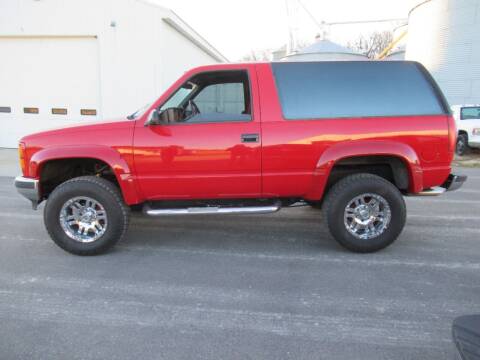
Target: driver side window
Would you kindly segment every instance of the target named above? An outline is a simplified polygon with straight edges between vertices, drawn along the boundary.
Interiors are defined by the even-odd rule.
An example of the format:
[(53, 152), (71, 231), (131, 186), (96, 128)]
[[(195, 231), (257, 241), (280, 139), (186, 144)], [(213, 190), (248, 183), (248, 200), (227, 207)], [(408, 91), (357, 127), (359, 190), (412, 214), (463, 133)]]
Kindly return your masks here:
[(163, 105), (160, 109), (161, 112), (160, 117), (168, 120), (167, 123), (193, 123), (216, 122), (247, 121), (251, 121), (250, 89), (247, 72), (245, 71), (232, 70), (234, 71), (221, 71), (202, 73), (194, 76), (175, 92)]
[(202, 89), (194, 99), (195, 104), (197, 105), (201, 113), (206, 114), (210, 113), (238, 115), (241, 115), (245, 113), (245, 101), (243, 83), (223, 83), (219, 84), (209, 85)]

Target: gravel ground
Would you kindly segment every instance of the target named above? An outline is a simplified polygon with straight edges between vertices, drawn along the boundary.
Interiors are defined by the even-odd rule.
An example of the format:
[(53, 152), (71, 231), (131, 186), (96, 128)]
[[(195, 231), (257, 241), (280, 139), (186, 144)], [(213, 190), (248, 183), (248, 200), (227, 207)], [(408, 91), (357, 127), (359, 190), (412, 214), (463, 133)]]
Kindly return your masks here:
[(456, 155), (454, 160), (454, 164), (457, 166), (468, 167), (475, 167), (480, 168), (480, 149), (470, 149), (468, 153), (466, 155), (460, 156)]
[(110, 254), (94, 257), (77, 257), (61, 251), (48, 237), (42, 223), (42, 212), (30, 210), (28, 202), (15, 193), (11, 177), (0, 178), (0, 359), (354, 359), (454, 359), (454, 350), (450, 334), (451, 321), (458, 315), (480, 312), (480, 169), (460, 169), (471, 177), (462, 189), (437, 198), (408, 198), (408, 222), (403, 234), (392, 246), (376, 254), (359, 255), (347, 252), (337, 245), (328, 233), (318, 210), (307, 208), (286, 209), (276, 214), (256, 216), (200, 216), (153, 219), (134, 216), (127, 237)]

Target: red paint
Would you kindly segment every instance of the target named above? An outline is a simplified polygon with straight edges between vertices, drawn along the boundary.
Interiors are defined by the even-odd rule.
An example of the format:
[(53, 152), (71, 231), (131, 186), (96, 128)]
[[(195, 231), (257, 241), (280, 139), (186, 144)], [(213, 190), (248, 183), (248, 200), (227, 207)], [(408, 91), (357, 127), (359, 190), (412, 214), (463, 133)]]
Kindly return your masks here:
[[(148, 112), (144, 119), (140, 119), (136, 122), (134, 145), (134, 158), (139, 188), (144, 199), (220, 198), (261, 197), (261, 143), (241, 143), (241, 134), (261, 133), (259, 98), (255, 65), (222, 65), (221, 70), (247, 69), (249, 76), (253, 102), (252, 121), (242, 122), (183, 124), (144, 126)], [(152, 108), (161, 105), (169, 95), (193, 75), (199, 72), (217, 70), (219, 66), (210, 66), (186, 73), (176, 84), (167, 91)]]
[[(308, 199), (321, 199), (330, 171), (336, 162), (347, 157), (370, 155), (389, 155), (398, 157), (409, 168), (410, 192), (418, 192), (425, 188), (442, 184), (450, 173), (450, 164), (453, 158), (452, 129), (453, 120), (447, 116), (420, 116), (350, 119), (288, 120), (283, 118), (270, 65), (266, 63), (254, 64), (224, 64), (201, 67), (189, 71), (167, 90), (139, 119), (73, 127), (36, 134), (25, 137), (27, 167), (24, 176), (39, 178), (43, 164), (50, 160), (80, 157), (100, 159), (112, 167), (128, 205), (156, 199), (276, 197), (304, 197)], [(251, 88), (253, 119), (247, 122), (185, 124), (144, 126), (151, 110), (160, 105), (181, 85), (194, 74), (208, 71), (242, 69), (248, 71)], [(240, 134), (259, 133), (262, 140), (258, 143), (241, 143)]]

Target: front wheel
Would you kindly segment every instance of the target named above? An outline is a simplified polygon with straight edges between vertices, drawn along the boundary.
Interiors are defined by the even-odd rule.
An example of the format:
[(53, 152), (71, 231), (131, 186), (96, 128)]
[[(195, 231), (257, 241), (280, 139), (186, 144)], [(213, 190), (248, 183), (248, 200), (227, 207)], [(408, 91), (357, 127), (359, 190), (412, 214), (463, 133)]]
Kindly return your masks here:
[(129, 209), (124, 203), (120, 192), (114, 184), (102, 178), (91, 176), (85, 176), (68, 180), (57, 187), (49, 197), (44, 212), (44, 220), (46, 228), (54, 242), (64, 250), (77, 255), (94, 255), (102, 253), (114, 246), (127, 230), (129, 218)]
[(406, 222), (406, 208), (402, 193), (391, 183), (376, 175), (362, 173), (348, 176), (340, 180), (330, 189), (325, 200), (325, 211), (328, 227), (331, 233), (340, 244), (351, 251), (363, 253), (378, 251), (390, 245), (400, 234)]

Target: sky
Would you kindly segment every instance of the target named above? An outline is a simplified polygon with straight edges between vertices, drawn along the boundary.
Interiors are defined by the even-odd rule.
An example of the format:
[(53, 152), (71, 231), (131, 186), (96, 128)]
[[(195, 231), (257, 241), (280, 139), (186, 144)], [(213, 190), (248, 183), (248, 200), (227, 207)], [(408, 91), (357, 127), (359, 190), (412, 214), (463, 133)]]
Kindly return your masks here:
[[(252, 50), (275, 49), (285, 44), (288, 39), (288, 22), (286, 0), (156, 0), (161, 4), (173, 10), (218, 50), (231, 61), (237, 61)], [(299, 0), (288, 0), (296, 16), (289, 18), (294, 19), (293, 23), (299, 42), (307, 44), (313, 42), (320, 30), (300, 4), (304, 5), (318, 22), (331, 22), (407, 18), (409, 11), (416, 0)], [(360, 34), (368, 35), (372, 31), (391, 30), (399, 24), (394, 22), (359, 25), (342, 25), (332, 26), (327, 29), (327, 36), (330, 40), (335, 41), (344, 45), (357, 39)]]

